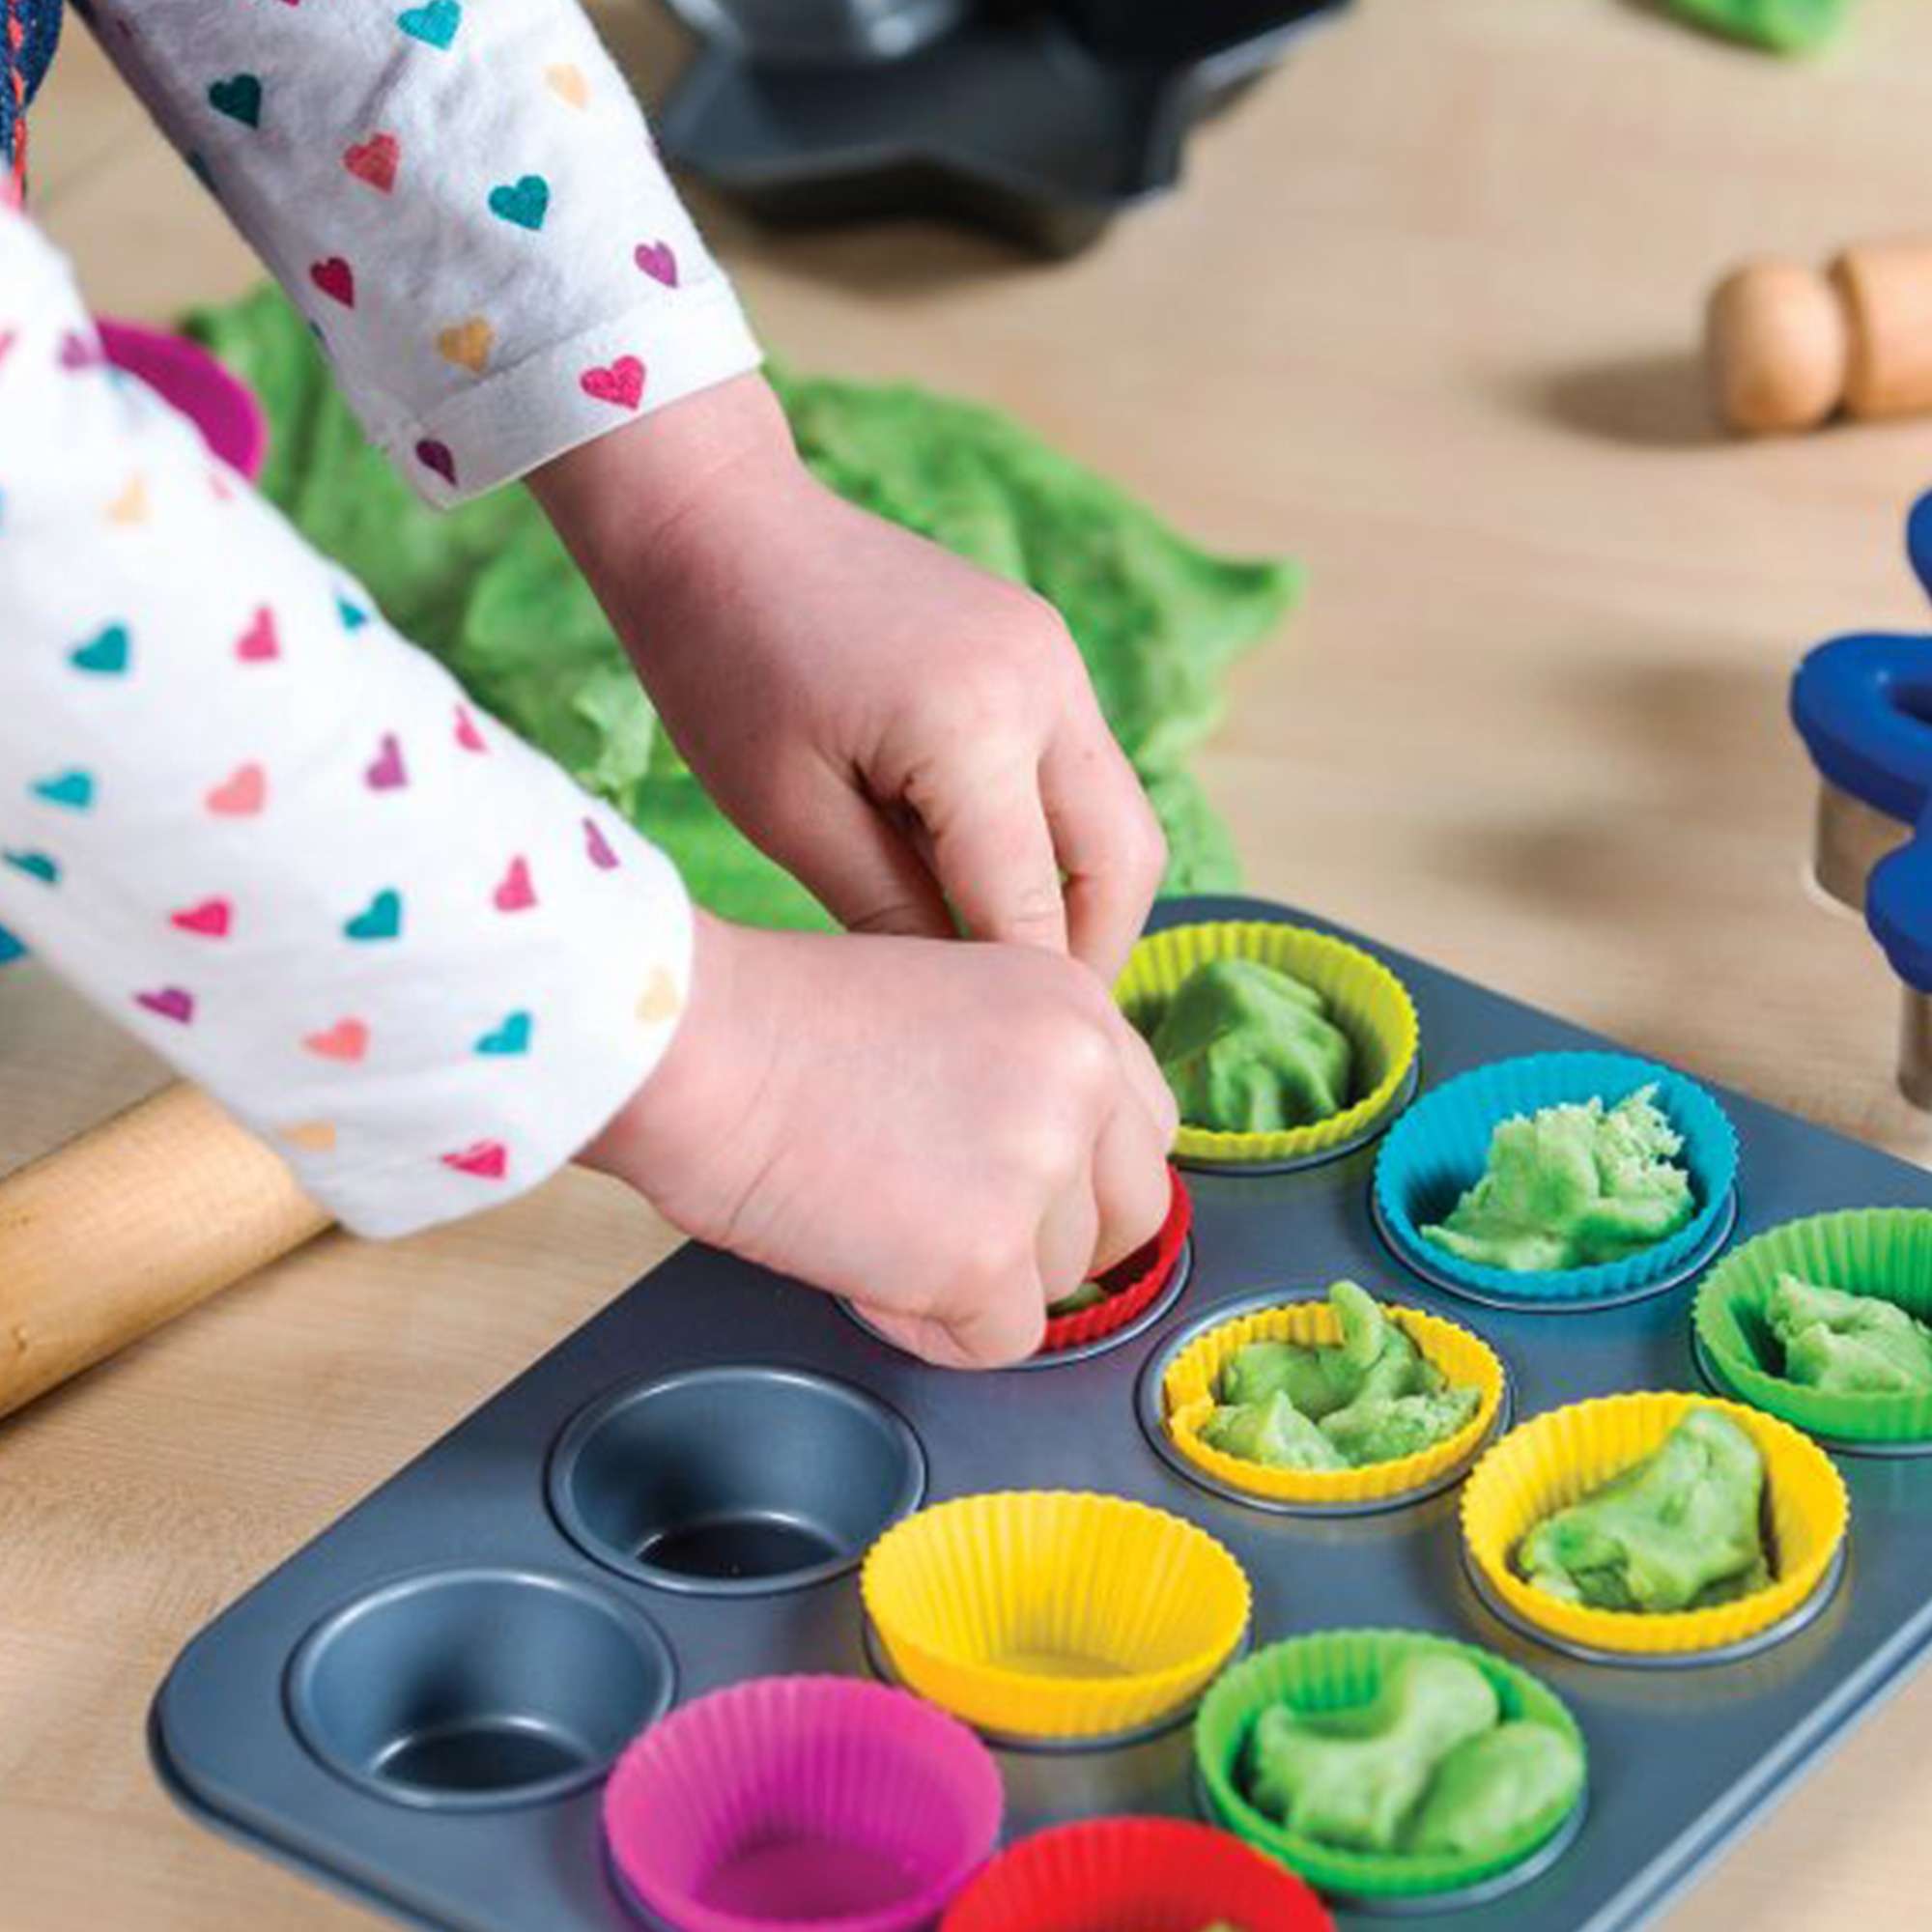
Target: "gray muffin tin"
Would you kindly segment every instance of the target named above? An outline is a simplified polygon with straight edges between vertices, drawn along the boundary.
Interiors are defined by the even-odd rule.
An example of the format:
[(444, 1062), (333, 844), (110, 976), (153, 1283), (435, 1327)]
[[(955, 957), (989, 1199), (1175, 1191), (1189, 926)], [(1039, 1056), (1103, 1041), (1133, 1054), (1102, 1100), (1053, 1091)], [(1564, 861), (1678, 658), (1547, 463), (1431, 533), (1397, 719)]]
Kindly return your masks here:
[[(1506, 1896), (1436, 1915), (1444, 1932), (1609, 1932), (1644, 1922), (1920, 1661), (1932, 1634), (1932, 1462), (1840, 1455), (1854, 1508), (1849, 1560), (1833, 1593), (1781, 1641), (1742, 1660), (1663, 1670), (1573, 1659), (1517, 1631), (1484, 1607), (1462, 1564), (1454, 1492), (1377, 1514), (1325, 1518), (1271, 1512), (1210, 1492), (1153, 1451), (1136, 1406), (1143, 1370), (1205, 1312), (1274, 1290), (1302, 1293), (1342, 1276), (1470, 1325), (1504, 1357), (1518, 1417), (1622, 1388), (1700, 1388), (1690, 1341), (1690, 1284), (1621, 1307), (1552, 1314), (1481, 1307), (1422, 1280), (1394, 1258), (1374, 1231), (1369, 1148), (1297, 1173), (1190, 1175), (1195, 1212), (1190, 1274), (1168, 1313), (1117, 1347), (1059, 1367), (975, 1377), (924, 1369), (866, 1331), (830, 1299), (696, 1244), (676, 1253), (246, 1594), (189, 1642), (156, 1697), (149, 1727), (155, 1764), (179, 1802), (211, 1825), (405, 1922), (467, 1932), (637, 1932), (600, 1844), (600, 1777), (625, 1740), (671, 1703), (757, 1673), (869, 1670), (855, 1568), (872, 1535), (920, 1501), (1017, 1487), (1095, 1489), (1138, 1497), (1195, 1520), (1231, 1548), (1252, 1579), (1256, 1642), (1338, 1625), (1406, 1626), (1473, 1639), (1536, 1671), (1571, 1703), (1590, 1747), (1590, 1807), (1573, 1847)], [(1732, 1093), (1720, 1093), (1743, 1149), (1735, 1240), (1798, 1215), (1855, 1206), (1932, 1207), (1932, 1176)], [(1179, 1725), (1125, 1748), (1076, 1753), (1001, 1749), (1009, 1837), (1087, 1813), (1192, 1810), (1188, 1733)], [(1386, 960), (1410, 988), (1421, 1017), (1425, 1086), (1497, 1057), (1603, 1044), (1578, 1029), (1346, 932)], [(1163, 904), (1155, 923), (1258, 916), (1338, 929), (1279, 905), (1215, 898)]]

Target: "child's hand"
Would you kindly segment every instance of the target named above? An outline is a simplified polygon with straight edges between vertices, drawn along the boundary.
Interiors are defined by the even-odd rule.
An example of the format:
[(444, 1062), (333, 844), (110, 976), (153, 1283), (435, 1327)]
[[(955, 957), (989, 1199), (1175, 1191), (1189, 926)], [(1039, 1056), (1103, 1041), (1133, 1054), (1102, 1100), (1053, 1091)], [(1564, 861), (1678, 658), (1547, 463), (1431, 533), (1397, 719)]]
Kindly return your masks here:
[(1072, 951), (1111, 984), (1139, 930), (1166, 863), (1163, 837), (1131, 769), (1105, 726), (1075, 646), (1046, 602), (836, 497), (803, 470), (775, 400), (759, 378), (746, 377), (696, 395), (560, 459), (531, 480), (620, 632), (668, 730), (708, 792), (752, 838), (812, 890), (848, 928), (876, 933), (949, 935), (948, 901), (974, 936)]
[(1177, 1123), (1174, 1103), (1147, 1049), (1094, 977), (1072, 963), (1025, 947), (762, 932), (699, 917), (692, 1000), (663, 1063), (582, 1157), (633, 1184), (686, 1232), (850, 1298), (899, 1344), (938, 1364), (987, 1367), (1022, 1359), (1039, 1344), (1046, 1305), (1154, 1236), (1169, 1205), (1165, 1154)]

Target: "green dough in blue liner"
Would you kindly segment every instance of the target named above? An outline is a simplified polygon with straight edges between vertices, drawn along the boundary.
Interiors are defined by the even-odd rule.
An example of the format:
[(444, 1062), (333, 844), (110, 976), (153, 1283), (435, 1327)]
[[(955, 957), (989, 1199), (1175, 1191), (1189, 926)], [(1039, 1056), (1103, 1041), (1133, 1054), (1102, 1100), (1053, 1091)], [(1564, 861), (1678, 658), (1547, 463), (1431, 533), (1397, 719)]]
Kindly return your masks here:
[(1852, 1396), (1932, 1392), (1932, 1329), (1890, 1301), (1812, 1284), (1785, 1271), (1778, 1276), (1766, 1302), (1766, 1320), (1783, 1350), (1783, 1376), (1790, 1381), (1828, 1392)]
[(1724, 1604), (1767, 1586), (1772, 1577), (1763, 1536), (1764, 1460), (1754, 1440), (1736, 1421), (1715, 1409), (1695, 1408), (1677, 1424), (1657, 1450), (1585, 1498), (1538, 1522), (1521, 1541), (1515, 1558), (1517, 1570), (1534, 1586), (1566, 1601), (1615, 1611), (1668, 1613)]
[(1245, 1748), (1247, 1797), (1256, 1807), (1292, 1831), (1338, 1849), (1376, 1853), (1453, 1853), (1478, 1856), (1505, 1843), (1547, 1807), (1573, 1803), (1584, 1780), (1583, 1757), (1572, 1738), (1532, 1720), (1504, 1720), (1495, 1690), (1480, 1668), (1463, 1657), (1425, 1654), (1408, 1658), (1384, 1680), (1377, 1698), (1363, 1705), (1302, 1715), (1281, 1704), (1262, 1712)]
[(1618, 1260), (1662, 1240), (1688, 1224), (1697, 1212), (1689, 1174), (1675, 1159), (1684, 1142), (1655, 1101), (1656, 1087), (1647, 1085), (1607, 1109), (1600, 1098), (1557, 1104), (1498, 1122), (1492, 1134), (1486, 1171), (1441, 1222), (1421, 1227), (1421, 1236), (1466, 1262), (1519, 1273), (1575, 1269)]
[(1323, 996), (1294, 977), (1253, 959), (1231, 956), (1209, 960), (1190, 973), (1171, 996), (1151, 1034), (1151, 1047), (1188, 1124), (1215, 1131), (1262, 1133), (1305, 1126), (1333, 1116), (1349, 1105), (1353, 1050), (1350, 1037), (1331, 1019)]
[(1416, 1453), (1463, 1428), (1481, 1404), (1478, 1388), (1452, 1386), (1380, 1306), (1354, 1282), (1342, 1281), (1328, 1291), (1343, 1336), (1338, 1344), (1317, 1345), (1264, 1340), (1245, 1344), (1223, 1365), (1216, 1382), (1217, 1406), (1199, 1432), (1207, 1445), (1236, 1458), (1271, 1467), (1319, 1470), (1357, 1467)]

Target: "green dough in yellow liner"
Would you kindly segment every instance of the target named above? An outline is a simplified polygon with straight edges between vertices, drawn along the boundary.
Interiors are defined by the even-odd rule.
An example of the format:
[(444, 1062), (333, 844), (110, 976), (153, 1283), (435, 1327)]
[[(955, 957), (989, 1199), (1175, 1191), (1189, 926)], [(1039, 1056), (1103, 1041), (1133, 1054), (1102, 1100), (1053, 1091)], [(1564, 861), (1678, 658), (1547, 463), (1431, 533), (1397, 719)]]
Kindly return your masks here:
[(1302, 1469), (1356, 1467), (1416, 1453), (1464, 1427), (1481, 1403), (1475, 1387), (1453, 1387), (1383, 1309), (1355, 1283), (1343, 1280), (1328, 1290), (1343, 1336), (1338, 1344), (1313, 1345), (1263, 1340), (1244, 1345), (1222, 1366), (1215, 1388), (1220, 1404), (1201, 1429), (1203, 1441), (1226, 1454), (1268, 1466)]
[(1244, 956), (1227, 956), (1207, 961), (1182, 980), (1162, 1011), (1150, 1043), (1187, 1124), (1222, 1132), (1269, 1132), (1312, 1124), (1348, 1106), (1353, 1049), (1349, 1036), (1329, 1018), (1322, 995), (1291, 975)]
[(1573, 1738), (1543, 1723), (1511, 1719), (1457, 1747), (1438, 1766), (1404, 1844), (1416, 1853), (1476, 1856), (1510, 1839), (1547, 1807), (1571, 1804), (1581, 1790), (1585, 1769), (1582, 1753)]
[(1565, 1600), (1609, 1610), (1664, 1613), (1723, 1604), (1763, 1587), (1772, 1579), (1762, 1528), (1765, 1472), (1763, 1456), (1749, 1435), (1727, 1415), (1707, 1407), (1687, 1413), (1657, 1450), (1590, 1495), (1538, 1522), (1524, 1537), (1515, 1557), (1519, 1573), (1539, 1589)]
[(1766, 1320), (1783, 1349), (1785, 1378), (1823, 1391), (1848, 1395), (1932, 1392), (1932, 1330), (1891, 1301), (1806, 1282), (1788, 1272), (1780, 1272), (1766, 1302)]
[(1486, 1171), (1442, 1222), (1422, 1227), (1422, 1236), (1466, 1262), (1515, 1272), (1565, 1270), (1612, 1262), (1662, 1240), (1689, 1223), (1697, 1211), (1688, 1171), (1675, 1161), (1683, 1140), (1655, 1102), (1655, 1086), (1645, 1086), (1606, 1110), (1601, 1099), (1555, 1105), (1503, 1120), (1492, 1129)]
[(1384, 1681), (1375, 1700), (1357, 1707), (1305, 1714), (1278, 1704), (1261, 1713), (1247, 1747), (1247, 1795), (1255, 1807), (1293, 1832), (1337, 1848), (1370, 1852), (1395, 1851), (1441, 1764), (1460, 1746), (1495, 1728), (1501, 1719), (1497, 1695), (1484, 1672), (1463, 1658), (1419, 1654), (1408, 1659)]

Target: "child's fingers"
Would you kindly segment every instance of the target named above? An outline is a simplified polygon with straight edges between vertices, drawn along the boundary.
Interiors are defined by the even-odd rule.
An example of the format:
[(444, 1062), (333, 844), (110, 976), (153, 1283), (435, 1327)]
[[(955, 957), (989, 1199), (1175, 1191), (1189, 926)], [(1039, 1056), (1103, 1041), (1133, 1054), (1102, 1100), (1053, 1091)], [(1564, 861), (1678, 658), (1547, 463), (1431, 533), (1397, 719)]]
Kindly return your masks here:
[(1040, 797), (1035, 757), (1030, 752), (1023, 757), (969, 757), (935, 775), (931, 793), (913, 799), (930, 838), (933, 867), (944, 892), (974, 938), (1028, 945), (1062, 952), (1066, 950), (1066, 926), (1059, 866)]
[(1100, 1228), (1099, 1211), (1091, 1179), (1083, 1176), (1078, 1183), (1068, 1188), (1049, 1207), (1038, 1227), (1035, 1242), (1043, 1299), (1048, 1304), (1076, 1291), (1092, 1275)]
[(808, 810), (798, 813), (798, 838), (773, 839), (775, 857), (805, 883), (848, 930), (861, 933), (941, 938), (953, 937), (954, 929), (930, 870), (900, 830), (847, 781), (828, 774)]
[(1115, 1109), (1100, 1136), (1094, 1162), (1094, 1192), (1098, 1227), (1090, 1271), (1097, 1275), (1138, 1250), (1157, 1235), (1171, 1204), (1171, 1184), (1165, 1160), (1166, 1145), (1155, 1122), (1138, 1103), (1130, 1098)]
[(1041, 792), (1060, 868), (1065, 875), (1065, 898), (1071, 951), (1111, 985), (1124, 965), (1166, 869), (1166, 841), (1135, 773), (1103, 723), (1090, 690), (1081, 692), (1073, 713), (1052, 739), (1040, 768)]

